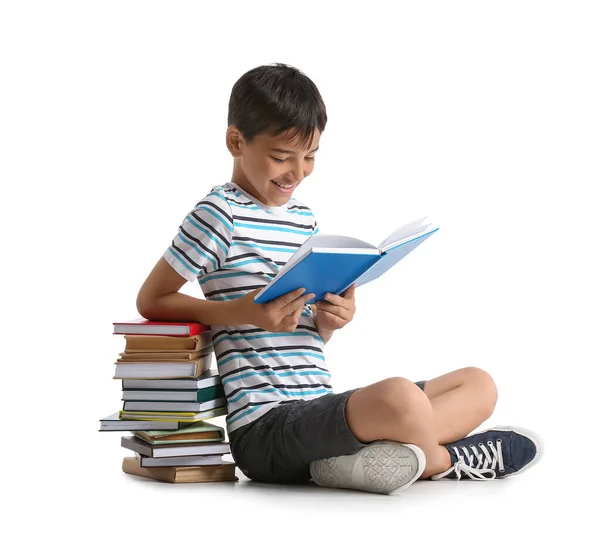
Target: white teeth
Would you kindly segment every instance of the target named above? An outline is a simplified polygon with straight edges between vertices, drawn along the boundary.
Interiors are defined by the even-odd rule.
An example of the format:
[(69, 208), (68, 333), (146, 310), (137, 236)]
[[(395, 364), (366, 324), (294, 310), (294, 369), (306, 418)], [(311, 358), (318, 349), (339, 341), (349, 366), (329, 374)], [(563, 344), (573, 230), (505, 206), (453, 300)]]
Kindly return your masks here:
[(275, 182), (277, 185), (283, 188), (287, 189), (292, 187), (294, 185), (292, 184), (288, 185), (284, 185), (277, 182)]

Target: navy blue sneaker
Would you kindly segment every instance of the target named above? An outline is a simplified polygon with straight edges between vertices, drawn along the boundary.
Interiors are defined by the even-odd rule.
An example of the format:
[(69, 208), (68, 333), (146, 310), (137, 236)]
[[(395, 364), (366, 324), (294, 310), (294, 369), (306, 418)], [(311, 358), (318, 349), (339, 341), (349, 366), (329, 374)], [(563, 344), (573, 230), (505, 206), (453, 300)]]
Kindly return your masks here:
[(442, 478), (459, 479), (463, 476), (476, 480), (500, 479), (520, 473), (530, 468), (539, 461), (543, 453), (543, 443), (541, 438), (531, 431), (516, 427), (497, 427), (469, 436), (461, 440), (445, 445), (450, 454), (452, 466), (447, 470), (430, 478), (437, 481)]

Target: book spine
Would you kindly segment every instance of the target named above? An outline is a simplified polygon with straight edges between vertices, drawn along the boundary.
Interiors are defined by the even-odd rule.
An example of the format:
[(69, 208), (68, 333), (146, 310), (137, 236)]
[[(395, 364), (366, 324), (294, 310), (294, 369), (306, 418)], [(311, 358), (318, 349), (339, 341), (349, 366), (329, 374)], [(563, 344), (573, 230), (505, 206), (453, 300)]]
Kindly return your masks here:
[(212, 344), (211, 331), (206, 331), (197, 335), (193, 335), (188, 337), (178, 337), (159, 335), (125, 335), (126, 347), (125, 352), (164, 351), (195, 351), (206, 347)]
[(168, 390), (195, 391), (222, 384), (219, 376), (214, 376), (201, 380), (192, 379), (188, 378), (180, 380), (175, 379), (165, 380), (155, 379), (157, 380), (137, 379), (122, 379), (122, 390)]
[(195, 390), (153, 389), (123, 389), (122, 394), (122, 400), (127, 401), (142, 401), (151, 402), (155, 401), (182, 402), (205, 402), (221, 398), (225, 396), (223, 385), (218, 384), (210, 387)]
[(224, 397), (221, 398), (202, 402), (187, 402), (165, 401), (124, 401), (123, 410), (128, 411), (146, 411), (169, 412), (200, 412), (220, 407), (226, 405), (226, 401)]
[(141, 467), (137, 458), (133, 457), (125, 457), (122, 464), (122, 469), (125, 473), (169, 483), (196, 483), (216, 481), (239, 481), (235, 474), (235, 464), (226, 462), (221, 465), (211, 465), (200, 467), (157, 467), (147, 468)]

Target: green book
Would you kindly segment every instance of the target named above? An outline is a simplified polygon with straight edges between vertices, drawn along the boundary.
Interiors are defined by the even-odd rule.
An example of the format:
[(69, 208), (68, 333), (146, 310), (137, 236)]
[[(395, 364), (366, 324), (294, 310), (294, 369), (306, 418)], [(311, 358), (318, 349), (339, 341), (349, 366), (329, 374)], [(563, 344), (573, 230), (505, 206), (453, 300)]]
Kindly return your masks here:
[(225, 440), (225, 433), (222, 427), (203, 421), (199, 421), (179, 430), (171, 431), (154, 430), (146, 431), (132, 431), (133, 435), (151, 444), (197, 443), (200, 442), (220, 442)]
[(171, 401), (204, 402), (221, 398), (225, 396), (224, 390), (222, 384), (217, 384), (206, 388), (190, 390), (160, 389), (127, 389), (122, 391), (122, 400), (127, 401)]

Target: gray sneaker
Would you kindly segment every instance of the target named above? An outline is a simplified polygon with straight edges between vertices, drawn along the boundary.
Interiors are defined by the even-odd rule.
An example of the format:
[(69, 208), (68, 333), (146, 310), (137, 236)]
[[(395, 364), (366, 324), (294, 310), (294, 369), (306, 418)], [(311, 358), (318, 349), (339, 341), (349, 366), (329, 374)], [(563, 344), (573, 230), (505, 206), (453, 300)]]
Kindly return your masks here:
[(416, 445), (399, 443), (390, 441), (377, 441), (369, 444), (354, 454), (315, 461), (310, 464), (310, 473), (314, 482), (319, 486), (335, 488), (344, 488), (376, 493), (386, 494), (405, 489), (420, 477), (425, 468), (426, 459), (423, 451)]

